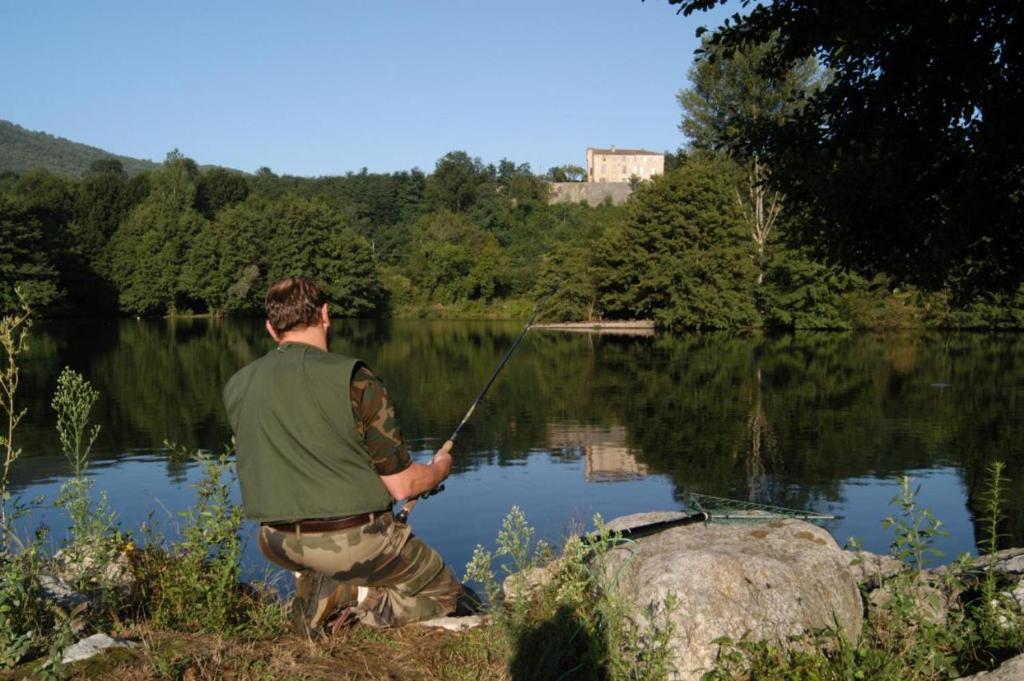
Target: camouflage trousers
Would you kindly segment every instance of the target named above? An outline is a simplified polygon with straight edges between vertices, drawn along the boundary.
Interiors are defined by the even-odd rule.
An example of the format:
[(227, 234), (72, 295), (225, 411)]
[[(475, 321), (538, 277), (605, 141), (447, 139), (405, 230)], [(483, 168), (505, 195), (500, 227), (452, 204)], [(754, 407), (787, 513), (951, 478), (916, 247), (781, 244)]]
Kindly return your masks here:
[[(463, 588), (438, 553), (414, 536), (408, 525), (395, 519), (390, 512), (384, 512), (363, 526), (332, 532), (284, 532), (265, 526), (260, 526), (258, 540), (261, 551), (274, 564), (297, 573), (297, 580), (312, 570), (332, 580), (337, 587), (369, 587), (368, 594), (356, 607), (356, 615), (362, 623), (375, 627), (390, 627), (446, 615), (454, 611)], [(331, 593), (329, 588), (320, 593)]]

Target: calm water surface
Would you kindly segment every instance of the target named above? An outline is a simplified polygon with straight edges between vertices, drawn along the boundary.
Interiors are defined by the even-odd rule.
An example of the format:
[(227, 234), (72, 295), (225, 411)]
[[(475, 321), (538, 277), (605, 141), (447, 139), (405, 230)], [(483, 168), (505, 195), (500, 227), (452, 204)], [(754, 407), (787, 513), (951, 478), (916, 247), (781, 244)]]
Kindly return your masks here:
[[(987, 465), (996, 458), (1007, 462), (1011, 488), (1003, 543), (1024, 545), (1024, 336), (969, 334), (803, 334), (780, 336), (725, 334), (643, 337), (615, 337), (531, 331), (461, 436), (446, 491), (419, 504), (411, 518), (417, 533), (441, 551), (460, 575), (476, 544), (492, 545), (502, 518), (516, 504), (541, 535), (554, 543), (598, 513), (607, 519), (630, 512), (678, 508), (689, 491), (834, 513), (843, 517), (826, 525), (842, 544), (852, 535), (870, 550), (886, 551), (892, 535), (880, 526), (903, 473), (920, 483), (920, 503), (931, 508), (952, 534), (939, 542), (948, 557), (975, 549), (976, 522)], [(23, 365), (21, 404), (30, 410), (18, 434), (25, 453), (13, 472), (13, 494), (52, 500), (68, 470), (58, 448), (49, 401), (61, 368), (68, 365), (84, 374), (102, 394), (93, 415), (103, 425), (90, 472), (128, 530), (146, 521), (172, 536), (181, 510), (193, 503), (197, 466), (168, 458), (164, 440), (220, 451), (230, 437), (219, 394), (231, 373), (273, 347), (258, 320), (196, 321), (100, 320), (38, 323)], [(404, 434), (418, 457), (427, 458), (457, 423), (521, 327), (513, 322), (343, 321), (333, 326), (333, 348), (366, 359), (390, 386)], [(44, 522), (56, 542), (66, 530), (61, 512), (43, 508), (21, 522), (23, 533)], [(245, 555), (248, 575), (261, 575), (266, 566), (252, 542)]]

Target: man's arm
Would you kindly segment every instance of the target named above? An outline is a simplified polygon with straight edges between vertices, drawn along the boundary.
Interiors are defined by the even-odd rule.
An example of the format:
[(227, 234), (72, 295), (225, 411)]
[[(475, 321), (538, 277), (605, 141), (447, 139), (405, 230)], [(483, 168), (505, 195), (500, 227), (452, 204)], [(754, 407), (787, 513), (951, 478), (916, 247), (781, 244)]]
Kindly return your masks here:
[(386, 387), (368, 367), (360, 366), (354, 373), (351, 383), (351, 396), (353, 413), (376, 471), (391, 496), (399, 501), (420, 495), (433, 489), (448, 476), (451, 466), (451, 442), (446, 442), (442, 448), (436, 452), (430, 464), (420, 464), (412, 462), (405, 444)]
[(401, 500), (418, 496), (435, 488), (448, 477), (452, 463), (452, 458), (450, 452), (453, 445), (452, 441), (446, 441), (442, 448), (436, 452), (430, 464), (421, 464), (413, 462), (403, 471), (394, 475), (379, 476), (393, 498)]

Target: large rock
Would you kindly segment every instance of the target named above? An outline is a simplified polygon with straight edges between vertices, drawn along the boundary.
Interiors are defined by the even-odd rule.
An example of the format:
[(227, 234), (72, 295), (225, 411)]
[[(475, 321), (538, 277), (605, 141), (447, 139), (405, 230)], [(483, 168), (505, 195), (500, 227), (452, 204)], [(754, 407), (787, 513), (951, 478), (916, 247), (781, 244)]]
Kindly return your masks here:
[[(613, 549), (603, 558), (604, 578), (615, 582), (617, 592), (643, 610), (660, 610), (671, 594), (678, 604), (669, 616), (674, 629), (671, 642), (676, 679), (695, 680), (714, 665), (719, 646), (714, 641), (719, 638), (785, 641), (791, 636), (839, 626), (850, 640), (856, 641), (862, 628), (863, 607), (857, 584), (850, 570), (849, 560), (827, 531), (803, 521), (785, 520), (753, 524), (735, 525), (709, 523), (671, 528)], [(666, 514), (641, 514), (618, 519), (610, 524), (614, 530), (666, 519)]]
[(905, 563), (891, 556), (876, 554), (865, 551), (858, 552), (846, 550), (843, 553), (850, 566), (851, 572), (858, 583), (869, 589), (875, 589), (882, 585), (885, 580), (906, 569)]
[(1021, 681), (1024, 677), (1024, 655), (1020, 655), (1004, 662), (1001, 666), (994, 670), (987, 672), (983, 672), (962, 678), (957, 681)]

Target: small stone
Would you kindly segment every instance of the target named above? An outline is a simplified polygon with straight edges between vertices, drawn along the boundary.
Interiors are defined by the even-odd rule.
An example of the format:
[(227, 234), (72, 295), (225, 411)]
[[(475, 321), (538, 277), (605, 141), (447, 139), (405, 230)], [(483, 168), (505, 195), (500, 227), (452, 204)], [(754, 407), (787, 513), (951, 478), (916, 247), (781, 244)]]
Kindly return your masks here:
[(51, 575), (43, 574), (38, 577), (38, 582), (45, 598), (52, 601), (65, 610), (70, 610), (89, 601), (88, 597), (72, 588), (65, 580)]
[(1024, 581), (1022, 581), (1013, 589), (1012, 594), (1013, 598), (1017, 603), (1021, 610), (1024, 610)]
[(1024, 555), (1019, 555), (1005, 561), (1002, 565), (1004, 571), (1012, 573), (1024, 573)]
[(851, 572), (858, 583), (864, 585), (870, 589), (878, 588), (885, 580), (897, 574), (906, 568), (903, 562), (891, 556), (876, 554), (864, 551), (858, 552), (846, 550), (844, 554), (848, 558)]
[(63, 664), (68, 664), (88, 659), (108, 649), (115, 648), (131, 648), (137, 646), (136, 642), (120, 639), (116, 639), (102, 633), (98, 633), (81, 640), (67, 649), (62, 659)]
[(484, 622), (484, 617), (480, 615), (457, 616), (449, 616), (418, 622), (418, 625), (426, 627), (442, 628), (451, 631), (462, 631), (481, 626)]

